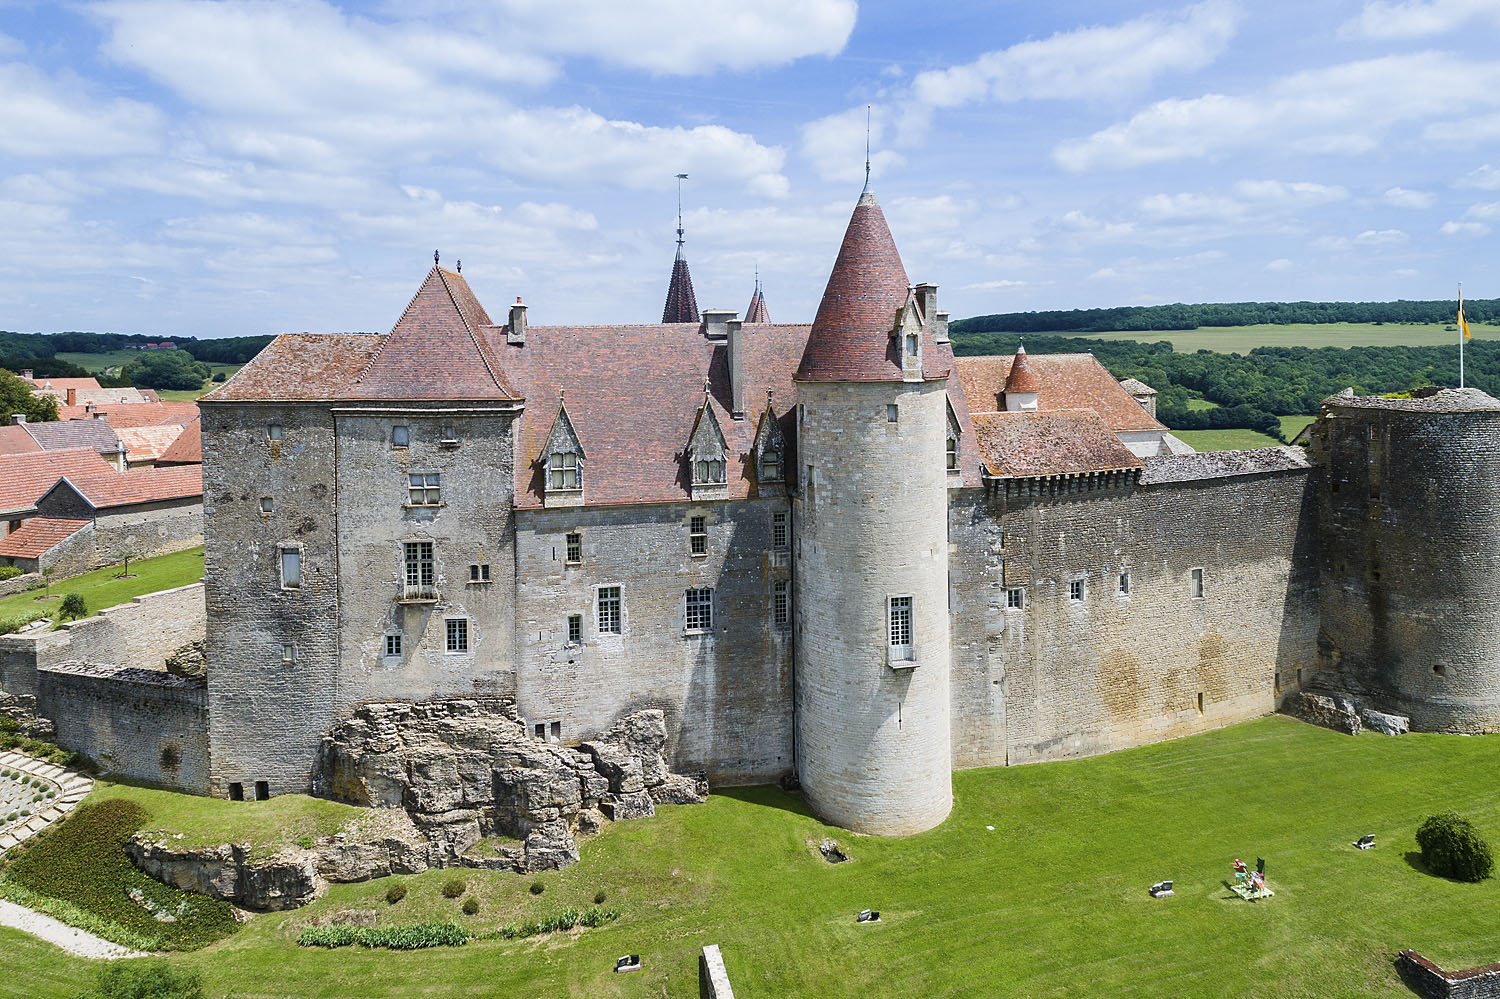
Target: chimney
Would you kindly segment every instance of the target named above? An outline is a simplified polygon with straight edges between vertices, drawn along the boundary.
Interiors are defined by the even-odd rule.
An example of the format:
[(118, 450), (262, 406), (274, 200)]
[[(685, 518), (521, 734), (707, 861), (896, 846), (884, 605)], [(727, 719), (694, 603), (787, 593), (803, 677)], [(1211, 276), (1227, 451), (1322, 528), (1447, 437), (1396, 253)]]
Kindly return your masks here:
[(93, 419), (97, 420), (101, 420), (105, 418), (105, 414), (101, 411), (95, 410), (93, 412)]
[(707, 339), (714, 342), (724, 342), (728, 336), (728, 325), (730, 321), (736, 319), (738, 315), (737, 310), (721, 309), (704, 309), (702, 313), (702, 332)]
[(515, 303), (509, 310), (509, 324), (507, 328), (507, 344), (520, 345), (525, 344), (527, 327), (526, 314), (527, 307), (522, 303), (522, 298), (518, 296)]
[(88, 402), (85, 406), (86, 413), (94, 413), (96, 409), (96, 404), (92, 402)]
[(949, 343), (949, 313), (945, 311), (937, 311), (931, 327), (935, 343)]
[(66, 405), (70, 407), (76, 406), (77, 402), (77, 389), (71, 387), (66, 390)]
[(21, 372), (21, 376), (23, 380), (30, 381), (34, 380), (34, 369), (23, 369)]
[(747, 339), (750, 334), (744, 330), (742, 322), (736, 317), (727, 321), (727, 360), (730, 377), (731, 399), (731, 418), (736, 421), (744, 421), (746, 414), (746, 365)]
[(27, 421), (27, 416), (23, 413), (17, 413), (12, 415), (12, 425), (24, 425)]

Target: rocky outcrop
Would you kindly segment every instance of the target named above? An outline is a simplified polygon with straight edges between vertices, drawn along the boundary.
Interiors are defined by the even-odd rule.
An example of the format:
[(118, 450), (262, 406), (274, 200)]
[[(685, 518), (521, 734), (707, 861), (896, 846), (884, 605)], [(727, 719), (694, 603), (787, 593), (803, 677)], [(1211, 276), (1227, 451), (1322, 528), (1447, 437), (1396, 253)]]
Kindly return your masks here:
[(164, 660), (164, 670), (173, 675), (189, 678), (206, 678), (207, 674), (205, 643), (199, 639), (177, 649)]
[(1338, 693), (1323, 694), (1300, 692), (1288, 700), (1283, 709), (1286, 713), (1317, 725), (1356, 736), (1365, 728), (1391, 736), (1406, 734), (1410, 728), (1410, 719), (1406, 716), (1383, 712), (1366, 706), (1360, 698)]
[(1360, 717), (1365, 726), (1373, 731), (1392, 736), (1407, 734), (1410, 729), (1410, 719), (1406, 716), (1378, 711), (1369, 708), (1365, 708), (1360, 711)]
[[(433, 866), (469, 866), (525, 872), (565, 867), (579, 859), (575, 836), (595, 831), (605, 819), (617, 821), (654, 815), (656, 804), (703, 802), (707, 792), (705, 780), (670, 773), (664, 761), (665, 727), (661, 711), (647, 710), (628, 715), (606, 732), (574, 749), (532, 738), (509, 698), (488, 697), (364, 705), (324, 738), (316, 792), (342, 801), (379, 808), (403, 808), (428, 843), (427, 860)], [(520, 842), (482, 856), (468, 855), (472, 847), (491, 836)]]

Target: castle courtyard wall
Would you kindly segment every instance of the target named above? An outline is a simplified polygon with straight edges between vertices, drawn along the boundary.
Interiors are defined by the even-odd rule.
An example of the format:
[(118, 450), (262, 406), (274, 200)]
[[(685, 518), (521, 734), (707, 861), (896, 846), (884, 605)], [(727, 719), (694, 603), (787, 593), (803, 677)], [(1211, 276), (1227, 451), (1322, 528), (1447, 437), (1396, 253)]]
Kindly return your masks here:
[[(789, 551), (773, 548), (773, 513), (790, 514), (786, 500), (769, 499), (610, 507), (581, 507), (516, 511), (516, 693), (519, 710), (531, 726), (558, 724), (561, 741), (571, 742), (598, 734), (625, 713), (656, 707), (665, 713), (668, 733), (666, 756), (674, 772), (704, 771), (717, 784), (771, 782), (792, 768), (791, 629), (773, 623), (773, 580), (790, 580)], [(714, 630), (696, 635), (685, 628), (685, 590), (712, 586)], [(596, 591), (601, 585), (622, 587), (622, 634), (599, 634), (596, 618)], [(707, 518), (707, 554), (695, 557), (690, 553), (689, 520), (697, 514)], [(578, 565), (566, 564), (566, 534), (581, 533), (582, 559)], [(581, 616), (582, 642), (568, 643), (568, 616)]]
[[(1123, 473), (1104, 478), (1061, 479), (1027, 488), (957, 490), (950, 513), (953, 574), (953, 738), (955, 767), (990, 766), (1093, 755), (1198, 732), (1270, 713), (1315, 665), (1318, 627), (1315, 518), (1309, 472), (1305, 467), (1245, 475), (1163, 475)], [(1007, 588), (1024, 589), (1024, 608), (1007, 608)], [(1192, 596), (1192, 571), (1203, 569), (1204, 596)], [(1070, 582), (1084, 582), (1084, 600), (1071, 601)], [(1120, 573), (1129, 573), (1129, 594), (1120, 593)]]

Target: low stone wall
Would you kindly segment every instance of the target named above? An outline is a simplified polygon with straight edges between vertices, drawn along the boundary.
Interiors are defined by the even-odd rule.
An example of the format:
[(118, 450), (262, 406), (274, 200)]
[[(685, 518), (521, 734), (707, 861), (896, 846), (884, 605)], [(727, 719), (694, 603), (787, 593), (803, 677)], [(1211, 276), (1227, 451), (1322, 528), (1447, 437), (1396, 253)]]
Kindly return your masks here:
[(93, 522), (53, 547), (38, 560), (40, 568), (52, 571), (54, 578), (71, 576), (122, 563), (123, 555), (128, 554), (134, 559), (158, 556), (203, 544), (202, 510), (200, 501), (187, 504), (154, 504), (137, 514), (102, 514)]
[(733, 999), (733, 994), (719, 947), (715, 943), (704, 947), (700, 956), (700, 999)]
[(29, 572), (0, 582), (0, 597), (10, 596), (25, 591), (31, 586), (43, 584), (43, 579), (39, 573)]
[(1397, 962), (1398, 973), (1412, 990), (1429, 999), (1497, 999), (1500, 995), (1500, 962), (1457, 971), (1448, 972), (1408, 948), (1400, 952)]

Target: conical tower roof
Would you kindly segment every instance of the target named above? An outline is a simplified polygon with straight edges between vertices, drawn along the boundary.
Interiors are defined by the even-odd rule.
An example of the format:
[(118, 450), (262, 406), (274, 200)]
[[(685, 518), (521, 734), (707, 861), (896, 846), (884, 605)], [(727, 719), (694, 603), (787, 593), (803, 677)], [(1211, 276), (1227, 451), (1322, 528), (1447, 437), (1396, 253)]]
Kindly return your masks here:
[(907, 301), (910, 284), (881, 209), (872, 192), (863, 192), (854, 210), (810, 332), (796, 377), (800, 381), (902, 381), (898, 342), (891, 336), (899, 311)]
[(761, 287), (757, 277), (754, 293), (745, 312), (743, 323), (748, 324), (767, 324), (771, 322)]
[(674, 263), (662, 319), (662, 323), (700, 323), (700, 315), (687, 262), (682, 255), (680, 248)]
[(1039, 393), (1042, 385), (1028, 363), (1024, 345), (1019, 345), (1003, 388), (1006, 393)]

